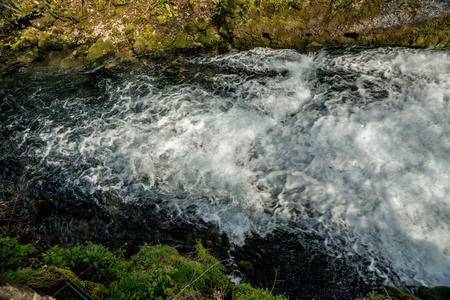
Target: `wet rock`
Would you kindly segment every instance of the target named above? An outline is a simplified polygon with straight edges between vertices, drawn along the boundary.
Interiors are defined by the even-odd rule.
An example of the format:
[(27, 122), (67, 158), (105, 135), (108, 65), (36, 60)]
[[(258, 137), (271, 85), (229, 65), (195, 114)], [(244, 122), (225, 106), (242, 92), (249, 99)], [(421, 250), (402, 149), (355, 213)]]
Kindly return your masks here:
[[(355, 258), (355, 261), (347, 261), (343, 258), (330, 258), (322, 248), (321, 238), (312, 233), (305, 233), (300, 237), (281, 231), (276, 231), (264, 238), (254, 236), (246, 240), (246, 244), (242, 248), (236, 247), (231, 251), (231, 255), (237, 261), (246, 261), (252, 265), (254, 270), (253, 276), (248, 278), (252, 286), (274, 287), (274, 294), (284, 293), (291, 299), (354, 299), (359, 295), (367, 294), (371, 286), (360, 277), (354, 267), (353, 263), (361, 263), (369, 265), (368, 261), (356, 261), (362, 258)], [(371, 285), (377, 285), (382, 282), (372, 282)]]
[(138, 61), (134, 54), (132, 50), (127, 50), (129, 51), (124, 51), (118, 54), (117, 56), (117, 60), (119, 63), (120, 64), (132, 64)]
[(307, 45), (306, 48), (307, 51), (316, 51), (322, 48), (324, 46), (314, 41), (313, 42)]
[(42, 296), (40, 295), (30, 288), (24, 285), (11, 282), (0, 276), (0, 300), (54, 300), (54, 298), (49, 296)]

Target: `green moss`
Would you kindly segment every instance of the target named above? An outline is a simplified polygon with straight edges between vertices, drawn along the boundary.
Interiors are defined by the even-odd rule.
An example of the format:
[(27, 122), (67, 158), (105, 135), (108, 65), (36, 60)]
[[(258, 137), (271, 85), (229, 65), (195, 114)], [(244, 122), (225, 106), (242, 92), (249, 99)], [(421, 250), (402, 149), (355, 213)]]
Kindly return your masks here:
[(433, 288), (422, 286), (420, 286), (417, 291), (416, 294), (421, 300), (445, 300), (450, 299), (450, 287), (440, 286), (435, 287)]
[(284, 298), (286, 297), (280, 295), (276, 296), (272, 295), (267, 289), (256, 289), (252, 287), (248, 284), (240, 284), (242, 285), (235, 286), (232, 293), (232, 300), (250, 300), (248, 299), (255, 300), (285, 300), (288, 298)]
[(424, 45), (424, 37), (420, 36), (418, 36), (414, 41), (412, 45), (413, 46), (418, 46), (420, 47)]
[(197, 33), (198, 31), (197, 22), (189, 22), (185, 24), (184, 27), (185, 32), (191, 35), (193, 35)]
[(160, 39), (161, 37), (157, 35), (151, 35), (147, 40), (145, 43), (145, 48), (147, 53), (153, 53), (158, 51), (160, 47), (159, 44)]
[(448, 42), (450, 38), (450, 16), (422, 25), (416, 26), (410, 36), (410, 43), (412, 46), (423, 47), (433, 47), (442, 48), (450, 46)]
[(201, 34), (199, 35), (198, 40), (201, 43), (207, 48), (214, 48), (218, 47), (222, 39), (215, 31), (211, 26), (210, 28)]
[(182, 33), (179, 33), (175, 36), (173, 46), (176, 49), (183, 51), (186, 51), (195, 48), (194, 39), (191, 37), (187, 35)]
[(428, 48), (433, 48), (437, 45), (439, 41), (439, 37), (437, 36), (428, 36), (425, 40), (425, 46)]
[(114, 6), (123, 6), (128, 4), (128, 1), (124, 0), (111, 0), (111, 2), (113, 5)]
[(32, 275), (33, 277), (29, 280), (28, 280), (27, 284), (38, 290), (41, 290), (47, 292), (52, 292), (51, 288), (58, 287), (63, 294), (59, 296), (65, 299), (71, 299), (72, 296), (67, 289), (60, 289), (60, 288), (65, 286), (61, 284), (64, 279), (68, 279), (77, 285), (86, 292), (97, 299), (101, 299), (106, 289), (106, 287), (102, 284), (85, 280), (81, 280), (68, 268), (62, 268), (51, 266), (47, 267), (38, 269), (33, 271)]
[(197, 26), (197, 27), (200, 31), (204, 31), (209, 27), (209, 23), (205, 21), (200, 23)]
[(134, 259), (138, 260), (144, 267), (150, 267), (154, 265), (170, 267), (169, 266), (175, 267), (179, 267), (184, 263), (186, 259), (180, 255), (176, 249), (172, 247), (167, 246), (157, 245), (153, 247), (147, 245), (142, 247)]
[(229, 37), (228, 28), (227, 24), (224, 24), (220, 27), (219, 32), (222, 36), (223, 36), (227, 38)]
[(157, 17), (158, 24), (161, 25), (165, 25), (167, 22), (167, 16), (163, 15), (161, 15)]
[(147, 20), (146, 18), (142, 16), (137, 16), (139, 17), (134, 18), (132, 21), (133, 24), (137, 25), (142, 24), (148, 21)]
[(195, 11), (197, 7), (197, 1), (195, 0), (189, 0), (189, 3), (192, 10)]
[(120, 36), (121, 34), (120, 30), (116, 27), (115, 26), (112, 28), (112, 32), (114, 36)]
[[(65, 280), (70, 280), (96, 299), (218, 299), (218, 290), (222, 299), (229, 299), (233, 287), (226, 275), (224, 266), (203, 247), (201, 243), (197, 242), (194, 253), (189, 257), (181, 256), (175, 248), (161, 245), (153, 246), (144, 245), (136, 255), (126, 260), (122, 250), (111, 252), (104, 246), (88, 243), (84, 246), (78, 245), (68, 249), (54, 247), (47, 251), (41, 256), (36, 254), (32, 245), (19, 245), (15, 239), (3, 238), (0, 242), (0, 269), (10, 279), (24, 283), (44, 294), (58, 294), (59, 299), (74, 299), (66, 287)], [(248, 285), (242, 285), (236, 299), (285, 299), (281, 297), (273, 297), (267, 290), (253, 289)], [(35, 261), (43, 259), (47, 267), (37, 268), (20, 268), (16, 269), (26, 256), (30, 256), (26, 263), (31, 264)]]
[(99, 65), (105, 61), (107, 59), (113, 56), (114, 54), (114, 46), (112, 42), (108, 40), (106, 41), (101, 38), (99, 38), (96, 43), (95, 43), (89, 48), (88, 53), (85, 59), (85, 65), (88, 67), (94, 67)]
[(49, 43), (50, 35), (48, 33), (44, 32), (42, 32), (39, 37), (38, 45), (38, 49), (39, 48), (44, 50), (49, 48)]
[(241, 270), (246, 276), (251, 277), (254, 275), (254, 268), (252, 264), (250, 262), (246, 261), (240, 261), (238, 264), (238, 266)]
[(388, 294), (391, 300), (419, 300), (414, 296), (400, 290), (394, 287), (390, 286), (387, 286), (383, 287), (384, 292)]
[(134, 43), (132, 48), (133, 48), (134, 53), (138, 56), (142, 56), (145, 55), (146, 47), (145, 40), (142, 38), (138, 38)]
[(22, 32), (22, 36), (10, 47), (14, 51), (20, 51), (28, 47), (35, 45), (37, 45), (39, 41), (38, 37), (39, 31), (33, 27), (29, 27)]
[(32, 200), (30, 201), (31, 211), (32, 213), (37, 216), (40, 217), (47, 215), (48, 216), (49, 215), (49, 211), (51, 204), (52, 203), (48, 200)]
[(97, 0), (95, 4), (95, 8), (100, 12), (104, 12), (105, 7), (103, 1), (104, 0)]
[(130, 34), (134, 32), (135, 30), (135, 25), (132, 23), (128, 24), (125, 28), (125, 34), (129, 35)]

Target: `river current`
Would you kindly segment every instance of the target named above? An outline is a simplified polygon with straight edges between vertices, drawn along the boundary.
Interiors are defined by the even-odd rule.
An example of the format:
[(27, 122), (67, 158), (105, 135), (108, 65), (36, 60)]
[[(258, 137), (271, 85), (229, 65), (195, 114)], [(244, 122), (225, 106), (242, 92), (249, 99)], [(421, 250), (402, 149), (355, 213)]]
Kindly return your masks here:
[[(260, 49), (211, 57), (184, 57), (125, 70), (65, 70), (48, 67), (36, 67), (0, 77), (0, 179), (42, 185), (58, 182), (58, 189), (81, 201), (93, 201), (102, 206), (112, 198), (125, 203), (151, 203), (172, 216), (185, 219), (194, 224), (199, 221), (209, 223), (228, 236), (234, 245), (242, 246), (251, 235), (263, 236), (278, 229), (300, 238), (302, 233), (312, 233), (320, 238), (319, 249), (329, 257), (347, 261), (355, 271), (352, 276), (359, 276), (368, 283), (393, 284), (400, 287), (450, 285), (450, 53), (437, 51), (397, 48), (328, 48), (315, 53), (304, 54), (291, 50)], [(11, 169), (11, 160), (21, 167)]]

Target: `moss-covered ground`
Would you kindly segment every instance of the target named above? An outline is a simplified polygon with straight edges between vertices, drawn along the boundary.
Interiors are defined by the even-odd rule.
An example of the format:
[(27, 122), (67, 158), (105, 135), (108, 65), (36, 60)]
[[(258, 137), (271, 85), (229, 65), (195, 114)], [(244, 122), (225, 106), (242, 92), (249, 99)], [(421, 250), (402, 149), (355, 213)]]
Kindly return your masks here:
[(44, 252), (40, 253), (31, 245), (21, 245), (14, 239), (8, 237), (0, 239), (0, 273), (6, 278), (12, 281), (25, 284), (43, 294), (51, 295), (57, 299), (75, 299), (67, 284), (73, 282), (95, 299), (232, 299), (286, 299), (281, 296), (272, 296), (268, 290), (252, 288), (248, 285), (243, 285), (242, 288), (233, 290), (232, 285), (225, 273), (224, 261), (219, 261), (214, 257), (198, 242), (193, 252), (189, 255), (180, 255), (176, 249), (172, 247), (159, 245), (153, 246), (146, 245), (140, 248), (138, 252), (128, 258), (124, 250), (111, 251), (104, 246), (88, 243), (70, 248), (53, 247)]

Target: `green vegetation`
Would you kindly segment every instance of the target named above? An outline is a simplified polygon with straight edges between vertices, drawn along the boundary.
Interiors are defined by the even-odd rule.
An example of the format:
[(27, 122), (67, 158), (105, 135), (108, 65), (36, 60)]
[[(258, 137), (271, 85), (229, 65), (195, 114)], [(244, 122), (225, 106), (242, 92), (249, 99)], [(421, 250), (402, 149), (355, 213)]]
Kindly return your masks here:
[(213, 16), (220, 16), (224, 13), (228, 6), (228, 1), (226, 0), (211, 0), (211, 2), (215, 5), (215, 9), (212, 15)]
[(252, 287), (248, 284), (241, 284), (243, 285), (236, 286), (233, 290), (233, 299), (246, 300), (256, 300), (260, 299), (275, 300), (285, 300), (287, 299), (283, 296), (279, 295), (280, 296), (275, 296), (271, 294), (271, 292), (266, 289), (256, 289)]
[(0, 272), (3, 272), (5, 269), (10, 268), (18, 267), (22, 262), (25, 258), (34, 252), (34, 248), (30, 245), (20, 245), (17, 240), (8, 237), (0, 239), (0, 258), (1, 256), (0, 265)]
[(106, 247), (88, 242), (84, 245), (78, 245), (69, 249), (54, 247), (42, 253), (38, 253), (31, 245), (21, 245), (14, 239), (8, 237), (0, 239), (0, 271), (4, 277), (12, 281), (26, 284), (41, 293), (52, 295), (58, 299), (74, 299), (65, 286), (65, 280), (70, 280), (79, 286), (96, 299), (196, 299), (200, 298), (219, 299), (229, 298), (232, 294), (234, 299), (286, 299), (280, 296), (276, 297), (272, 296), (269, 291), (260, 289), (253, 289), (248, 284), (232, 290), (232, 286), (225, 274), (225, 267), (204, 248), (199, 241), (196, 246), (194, 253), (189, 257), (180, 255), (177, 250), (171, 247), (158, 245), (154, 246), (144, 245), (132, 258), (126, 259), (124, 250), (119, 250), (112, 252)]

